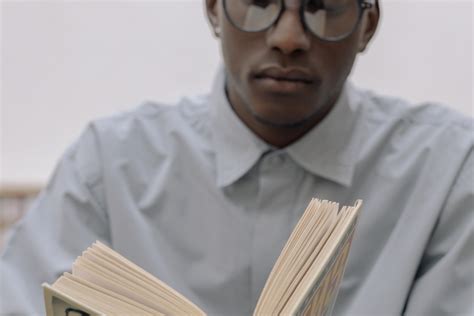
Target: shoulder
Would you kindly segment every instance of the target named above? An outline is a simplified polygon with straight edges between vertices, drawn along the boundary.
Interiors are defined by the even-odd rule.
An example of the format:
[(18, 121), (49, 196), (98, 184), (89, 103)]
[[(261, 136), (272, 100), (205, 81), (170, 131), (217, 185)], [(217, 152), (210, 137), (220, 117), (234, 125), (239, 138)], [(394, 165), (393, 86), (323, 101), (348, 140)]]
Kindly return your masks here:
[(147, 101), (131, 110), (91, 121), (85, 128), (80, 136), (66, 152), (65, 158), (73, 161), (76, 166), (90, 182), (95, 182), (105, 169), (110, 169), (113, 164), (143, 165), (152, 161), (158, 163), (169, 156), (174, 156), (183, 146), (205, 140), (208, 134), (208, 107), (207, 96), (182, 99), (175, 104), (165, 104)]
[(365, 109), (370, 118), (375, 121), (386, 122), (396, 120), (400, 120), (408, 122), (414, 125), (439, 127), (444, 126), (450, 126), (472, 131), (474, 122), (472, 118), (466, 116), (450, 108), (443, 104), (434, 102), (412, 103), (404, 99), (400, 98), (376, 93), (372, 91), (359, 89), (360, 98), (364, 103)]
[(403, 99), (386, 96), (363, 90), (356, 90), (359, 118), (359, 127), (361, 131), (359, 159), (366, 170), (371, 170), (387, 178), (402, 179), (412, 183), (415, 179), (428, 179), (432, 185), (445, 186), (445, 191), (453, 183), (463, 168), (470, 167), (465, 164), (472, 164), (468, 158), (472, 153), (474, 146), (474, 120), (443, 105), (432, 103), (413, 104)]
[(189, 98), (184, 98), (173, 104), (167, 104), (147, 101), (128, 111), (94, 120), (87, 125), (79, 142), (83, 139), (93, 138), (96, 145), (103, 154), (118, 155), (129, 155), (133, 152), (156, 152), (165, 153), (177, 142), (183, 143), (190, 139), (202, 139), (208, 137), (209, 115), (209, 104), (207, 95)]
[(379, 94), (366, 90), (358, 90), (359, 97), (362, 115), (372, 133), (385, 133), (387, 137), (392, 139), (418, 141), (419, 146), (431, 146), (444, 144), (448, 147), (458, 145), (464, 147), (464, 149), (472, 149), (474, 142), (474, 119), (449, 108), (443, 104), (432, 102), (427, 102), (416, 104), (403, 99)]
[(200, 126), (206, 125), (209, 110), (207, 96), (197, 96), (199, 97), (184, 98), (174, 104), (157, 103), (153, 101), (148, 101), (144, 102), (134, 109), (111, 116), (95, 120), (90, 123), (88, 128), (94, 130), (100, 135), (104, 137), (110, 137), (120, 139), (125, 139), (142, 135), (157, 136), (161, 134), (176, 131), (180, 133), (185, 133), (190, 129), (199, 129)]

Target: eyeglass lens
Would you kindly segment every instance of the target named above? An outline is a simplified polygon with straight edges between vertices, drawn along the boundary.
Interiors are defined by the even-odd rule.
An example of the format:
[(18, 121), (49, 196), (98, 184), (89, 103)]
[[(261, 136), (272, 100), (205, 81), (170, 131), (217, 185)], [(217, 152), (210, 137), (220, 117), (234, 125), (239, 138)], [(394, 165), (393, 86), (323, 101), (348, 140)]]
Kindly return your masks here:
[[(345, 36), (352, 32), (357, 25), (360, 14), (359, 0), (307, 0), (303, 1), (303, 13), (306, 27), (317, 36), (323, 39), (337, 39)], [(226, 12), (229, 18), (234, 25), (244, 31), (253, 32), (261, 31), (271, 26), (277, 20), (285, 0), (225, 0), (225, 6)]]

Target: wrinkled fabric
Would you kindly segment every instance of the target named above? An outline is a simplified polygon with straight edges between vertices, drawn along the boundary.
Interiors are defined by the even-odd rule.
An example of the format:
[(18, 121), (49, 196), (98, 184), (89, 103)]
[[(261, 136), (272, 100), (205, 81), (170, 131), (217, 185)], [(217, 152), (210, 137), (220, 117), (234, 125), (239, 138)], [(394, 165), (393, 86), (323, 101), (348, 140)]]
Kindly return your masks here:
[(15, 226), (1, 257), (1, 315), (26, 315), (43, 314), (42, 281), (51, 283), (65, 271), (69, 271), (75, 258), (95, 240), (101, 240), (186, 296), (210, 315), (250, 315), (274, 263), (296, 223), (312, 197), (337, 201), (343, 205), (351, 205), (359, 198), (364, 201), (348, 262), (334, 311), (334, 315), (467, 315), (472, 312), (474, 273), (473, 209), (474, 201), (473, 121), (438, 105), (426, 104), (414, 107), (402, 100), (378, 95), (347, 83), (335, 107), (323, 121), (299, 140), (284, 149), (274, 148), (256, 137), (238, 118), (228, 103), (223, 88), (224, 76), (221, 70), (209, 95), (182, 99), (175, 107), (148, 102), (129, 112), (92, 122), (60, 160), (46, 188), (22, 220)]

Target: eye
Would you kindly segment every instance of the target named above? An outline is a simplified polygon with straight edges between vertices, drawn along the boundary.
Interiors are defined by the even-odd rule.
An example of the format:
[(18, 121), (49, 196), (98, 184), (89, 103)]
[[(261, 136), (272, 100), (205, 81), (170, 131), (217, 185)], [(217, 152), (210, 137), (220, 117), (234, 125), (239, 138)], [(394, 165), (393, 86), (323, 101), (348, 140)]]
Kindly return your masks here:
[(249, 5), (256, 6), (258, 7), (265, 8), (269, 5), (273, 3), (275, 1), (267, 0), (252, 0), (254, 1), (249, 1)]
[(342, 7), (326, 7), (325, 9), (328, 14), (328, 15), (333, 16), (337, 16), (341, 15), (346, 12), (346, 9), (348, 8)]
[(322, 3), (322, 8), (326, 11), (328, 15), (332, 16), (336, 16), (341, 15), (346, 12), (346, 11), (351, 9), (353, 1), (343, 0), (325, 0), (323, 4)]
[(309, 0), (311, 1), (307, 1), (305, 5), (305, 11), (309, 13), (314, 13), (319, 10), (323, 9), (324, 7), (322, 0)]

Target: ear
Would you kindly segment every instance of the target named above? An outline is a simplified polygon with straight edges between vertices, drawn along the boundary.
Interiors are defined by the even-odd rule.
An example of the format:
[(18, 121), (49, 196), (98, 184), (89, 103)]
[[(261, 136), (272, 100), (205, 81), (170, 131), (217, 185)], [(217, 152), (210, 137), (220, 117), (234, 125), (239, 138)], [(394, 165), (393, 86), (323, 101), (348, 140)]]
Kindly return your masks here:
[(378, 1), (376, 1), (376, 4), (365, 12), (362, 22), (362, 26), (359, 41), (359, 52), (364, 52), (375, 33), (377, 29), (380, 17), (380, 10)]
[(219, 19), (218, 14), (219, 8), (218, 8), (220, 0), (206, 0), (206, 11), (208, 19), (215, 36), (218, 37), (220, 36), (220, 32)]

